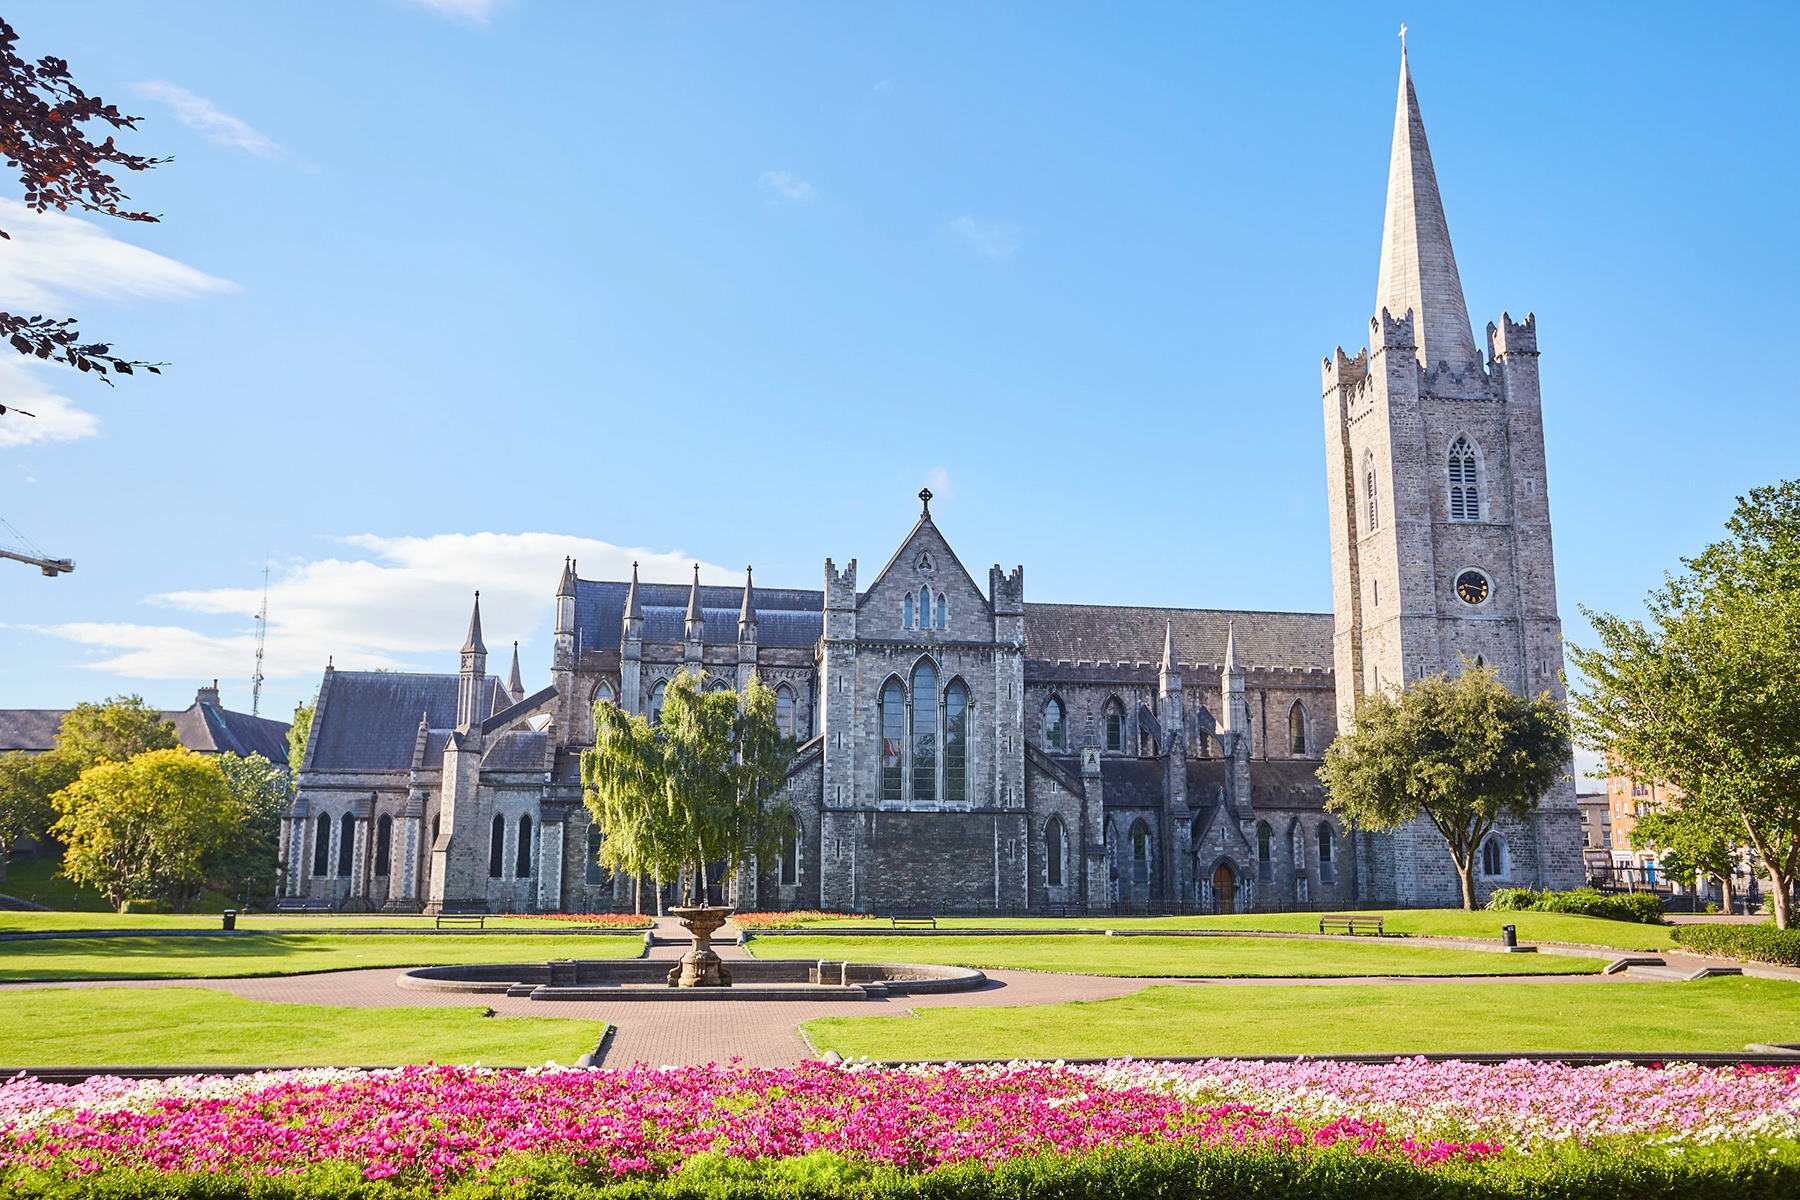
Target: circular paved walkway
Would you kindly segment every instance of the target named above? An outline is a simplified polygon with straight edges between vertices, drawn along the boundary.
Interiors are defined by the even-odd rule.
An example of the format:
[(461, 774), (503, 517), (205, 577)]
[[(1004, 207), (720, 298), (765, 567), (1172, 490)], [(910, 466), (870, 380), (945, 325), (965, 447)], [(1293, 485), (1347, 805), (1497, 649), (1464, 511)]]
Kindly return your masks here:
[[(1232, 979), (1128, 978), (998, 969), (986, 970), (990, 983), (974, 991), (913, 998), (901, 997), (839, 1002), (795, 1001), (733, 1001), (728, 1003), (571, 1001), (539, 1002), (520, 997), (410, 991), (395, 985), (403, 970), (380, 968), (304, 975), (244, 978), (131, 980), (0, 984), (0, 991), (40, 987), (206, 987), (254, 1000), (353, 1007), (464, 1006), (491, 1008), (500, 1017), (554, 1017), (603, 1021), (615, 1027), (606, 1047), (604, 1065), (721, 1063), (735, 1058), (754, 1066), (790, 1066), (812, 1056), (797, 1028), (801, 1022), (823, 1016), (913, 1016), (915, 1007), (1031, 1006), (1122, 997), (1152, 986), (1355, 986), (1401, 984), (1584, 981), (1656, 981), (1668, 975), (1508, 975), (1424, 978), (1397, 976)], [(650, 958), (674, 960), (687, 950), (686, 935), (671, 918), (659, 918)], [(1666, 953), (1660, 955), (1672, 970), (1691, 971), (1713, 963)], [(721, 959), (742, 961), (750, 956), (735, 944), (715, 944)], [(1800, 972), (1758, 969), (1754, 972), (1800, 980)]]

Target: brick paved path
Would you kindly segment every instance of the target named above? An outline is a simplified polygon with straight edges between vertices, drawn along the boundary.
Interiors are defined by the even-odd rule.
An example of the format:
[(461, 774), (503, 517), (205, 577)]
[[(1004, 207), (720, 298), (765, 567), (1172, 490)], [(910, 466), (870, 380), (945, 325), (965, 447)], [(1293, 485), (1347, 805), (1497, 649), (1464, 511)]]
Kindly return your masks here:
[[(730, 1061), (733, 1057), (756, 1066), (790, 1066), (811, 1055), (798, 1030), (800, 1022), (823, 1016), (910, 1016), (920, 1007), (1023, 1006), (1115, 998), (1152, 986), (1361, 986), (1385, 984), (1600, 981), (1602, 976), (1482, 976), (1445, 979), (1398, 977), (1221, 979), (1126, 978), (989, 969), (989, 985), (973, 992), (836, 1002), (796, 1001), (666, 1002), (644, 1001), (539, 1001), (504, 996), (408, 991), (395, 986), (403, 970), (379, 968), (308, 975), (231, 979), (143, 980), (0, 984), (0, 990), (39, 987), (207, 987), (255, 1000), (355, 1007), (462, 1006), (492, 1008), (498, 1016), (556, 1017), (604, 1021), (614, 1026), (603, 1061), (613, 1067), (641, 1061), (655, 1065)], [(649, 958), (673, 961), (688, 949), (688, 936), (672, 918), (659, 918)], [(1709, 964), (1704, 960), (1661, 953), (1670, 968), (1692, 970)], [(745, 960), (749, 955), (729, 941), (714, 945), (722, 960)], [(1800, 972), (1749, 967), (1750, 972), (1800, 980)], [(1631, 981), (1630, 972), (1610, 979)]]

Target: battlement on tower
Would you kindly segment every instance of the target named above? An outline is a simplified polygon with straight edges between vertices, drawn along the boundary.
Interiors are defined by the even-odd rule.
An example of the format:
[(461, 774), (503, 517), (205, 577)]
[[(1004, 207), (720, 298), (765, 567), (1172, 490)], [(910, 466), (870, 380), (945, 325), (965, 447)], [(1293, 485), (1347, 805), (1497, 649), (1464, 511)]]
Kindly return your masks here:
[(1508, 314), (1503, 312), (1499, 326), (1490, 323), (1487, 327), (1489, 353), (1491, 358), (1498, 359), (1514, 354), (1537, 355), (1538, 351), (1534, 313), (1528, 313), (1523, 323), (1514, 323)]
[(1402, 317), (1395, 318), (1385, 306), (1377, 317), (1371, 318), (1370, 351), (1377, 353), (1388, 351), (1404, 351), (1416, 353), (1418, 346), (1415, 330), (1415, 313), (1409, 308)]
[(1020, 615), (1024, 614), (1023, 585), (1023, 567), (1018, 565), (1010, 575), (1003, 572), (998, 563), (990, 569), (990, 595), (994, 614)]
[(1340, 345), (1335, 351), (1335, 355), (1322, 359), (1322, 394), (1329, 394), (1341, 388), (1358, 386), (1368, 379), (1369, 352), (1366, 347), (1360, 350), (1354, 359), (1350, 358)]
[(824, 608), (829, 609), (854, 609), (856, 605), (856, 577), (857, 559), (850, 559), (842, 572), (836, 570), (832, 559), (828, 558), (824, 562), (825, 585)]

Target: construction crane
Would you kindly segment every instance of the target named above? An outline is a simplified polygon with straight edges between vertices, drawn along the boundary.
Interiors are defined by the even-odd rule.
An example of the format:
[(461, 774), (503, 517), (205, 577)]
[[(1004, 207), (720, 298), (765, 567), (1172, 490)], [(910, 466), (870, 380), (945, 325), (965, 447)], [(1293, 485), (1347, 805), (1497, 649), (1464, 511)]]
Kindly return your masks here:
[(255, 670), (252, 677), (253, 687), (253, 697), (252, 716), (258, 716), (260, 708), (260, 695), (264, 677), (262, 669), (266, 634), (269, 568), (265, 563), (263, 598), (259, 613), (255, 615), (256, 627), (256, 637)]
[(71, 573), (74, 569), (73, 560), (65, 558), (51, 558), (10, 523), (0, 517), (0, 523), (16, 544), (12, 545), (0, 544), (0, 558), (14, 560), (39, 567), (45, 576), (54, 577), (63, 573)]

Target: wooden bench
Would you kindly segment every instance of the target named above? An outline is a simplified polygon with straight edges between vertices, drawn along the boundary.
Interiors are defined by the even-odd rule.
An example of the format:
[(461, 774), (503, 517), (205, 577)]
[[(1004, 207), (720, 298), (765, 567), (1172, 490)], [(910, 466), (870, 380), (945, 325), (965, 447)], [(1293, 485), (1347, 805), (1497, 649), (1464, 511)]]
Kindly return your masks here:
[(464, 910), (453, 910), (437, 913), (435, 920), (435, 928), (443, 928), (447, 923), (454, 925), (474, 924), (477, 928), (485, 928), (485, 919), (488, 914), (484, 911)]
[(912, 912), (892, 912), (890, 916), (891, 928), (912, 927), (937, 929), (937, 924), (935, 916), (926, 913)]
[(1360, 931), (1371, 932), (1376, 936), (1384, 936), (1384, 918), (1376, 916), (1345, 914), (1330, 914), (1321, 916), (1319, 923), (1319, 932), (1324, 933), (1330, 931), (1340, 932), (1354, 936)]
[(1073, 901), (1063, 902), (1046, 902), (1040, 910), (1042, 915), (1048, 917), (1065, 917), (1084, 916), (1088, 915), (1088, 905)]
[(277, 912), (285, 914), (293, 913), (314, 914), (335, 912), (335, 906), (333, 902), (326, 900), (297, 897), (284, 897), (277, 901)]

